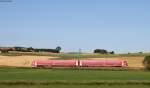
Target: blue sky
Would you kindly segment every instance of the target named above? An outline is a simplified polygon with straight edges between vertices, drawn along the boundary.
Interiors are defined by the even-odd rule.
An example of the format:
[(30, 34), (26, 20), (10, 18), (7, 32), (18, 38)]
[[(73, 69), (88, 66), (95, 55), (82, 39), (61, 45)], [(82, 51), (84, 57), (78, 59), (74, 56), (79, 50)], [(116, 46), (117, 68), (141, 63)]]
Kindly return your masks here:
[(0, 2), (0, 46), (22, 46), (29, 47), (31, 46), (37, 48), (54, 48), (60, 45), (65, 52), (78, 51), (80, 47), (83, 52), (91, 52), (95, 49), (98, 48), (102, 49), (113, 50), (118, 53), (136, 52), (143, 51), (150, 51), (150, 40), (149, 42), (150, 34), (150, 0), (12, 0), (12, 2)]

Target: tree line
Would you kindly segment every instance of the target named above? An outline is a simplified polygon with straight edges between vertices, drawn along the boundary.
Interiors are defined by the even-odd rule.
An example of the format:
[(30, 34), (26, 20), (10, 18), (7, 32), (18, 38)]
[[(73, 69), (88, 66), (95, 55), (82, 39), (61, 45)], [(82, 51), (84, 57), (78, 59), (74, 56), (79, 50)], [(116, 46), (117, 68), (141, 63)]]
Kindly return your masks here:
[[(7, 52), (12, 51), (25, 52), (47, 52), (56, 53), (60, 53), (61, 49), (61, 47), (59, 46), (54, 49), (48, 49), (40, 48), (26, 47), (0, 47), (1, 54), (2, 53), (9, 53)], [(114, 51), (108, 52), (107, 50), (103, 49), (96, 49), (92, 52), (94, 53), (105, 54), (115, 54), (115, 52)]]
[(96, 49), (95, 48), (94, 53), (105, 54), (115, 54), (115, 52), (114, 51), (108, 52), (107, 50), (103, 49)]
[(46, 49), (42, 48), (38, 49), (40, 48), (36, 48), (28, 47), (29, 48), (25, 47), (0, 47), (1, 54), (2, 53), (9, 53), (7, 52), (12, 51), (25, 52), (47, 52), (56, 53), (60, 53), (61, 49), (61, 47), (59, 46), (54, 49)]

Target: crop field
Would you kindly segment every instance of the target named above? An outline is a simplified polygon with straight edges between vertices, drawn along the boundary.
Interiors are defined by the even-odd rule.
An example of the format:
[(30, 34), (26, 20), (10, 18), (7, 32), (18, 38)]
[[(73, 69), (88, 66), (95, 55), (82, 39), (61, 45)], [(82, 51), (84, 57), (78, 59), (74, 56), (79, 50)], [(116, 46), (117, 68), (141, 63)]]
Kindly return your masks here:
[(31, 65), (32, 61), (37, 60), (45, 60), (55, 58), (57, 57), (43, 56), (0, 56), (0, 66), (7, 66), (20, 67), (31, 67)]
[(11, 86), (11, 88), (21, 88), (19, 87), (26, 88), (49, 88), (47, 87), (56, 88), (60, 87), (63, 88), (70, 88), (68, 87), (77, 88), (81, 88), (85, 87), (90, 88), (94, 87), (99, 88), (130, 88), (134, 87), (139, 88), (143, 87), (144, 88), (148, 88), (149, 85), (150, 87), (150, 72), (146, 71), (130, 71), (126, 70), (122, 71), (116, 70), (117, 71), (103, 70), (94, 70), (68, 69), (40, 69), (22, 68), (1, 68), (0, 71), (0, 87), (5, 88), (7, 88), (10, 84)]
[(115, 55), (107, 54), (60, 54), (44, 53), (34, 53), (28, 52), (30, 53), (6, 53), (0, 54), (0, 66), (6, 66), (23, 67), (31, 67), (31, 65), (32, 61), (37, 60), (55, 59), (64, 59), (62, 60), (71, 59), (77, 60), (80, 59), (90, 59), (95, 60), (93, 59), (100, 60), (124, 60), (128, 61), (128, 64), (130, 68), (143, 68), (143, 66), (142, 62), (144, 58), (144, 56), (149, 55), (150, 55), (149, 53), (139, 54), (113, 54)]

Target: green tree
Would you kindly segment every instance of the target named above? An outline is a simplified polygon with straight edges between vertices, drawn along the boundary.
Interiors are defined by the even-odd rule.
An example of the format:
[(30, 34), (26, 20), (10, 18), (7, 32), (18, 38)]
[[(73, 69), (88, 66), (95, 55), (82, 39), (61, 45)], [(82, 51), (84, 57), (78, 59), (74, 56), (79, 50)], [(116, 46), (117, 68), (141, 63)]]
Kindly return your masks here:
[(59, 46), (55, 48), (57, 49), (56, 50), (59, 52), (61, 51), (61, 47)]
[(146, 69), (149, 70), (150, 70), (150, 56), (145, 56), (143, 63)]
[(94, 53), (104, 54), (108, 54), (108, 51), (103, 49), (96, 49), (95, 48)]

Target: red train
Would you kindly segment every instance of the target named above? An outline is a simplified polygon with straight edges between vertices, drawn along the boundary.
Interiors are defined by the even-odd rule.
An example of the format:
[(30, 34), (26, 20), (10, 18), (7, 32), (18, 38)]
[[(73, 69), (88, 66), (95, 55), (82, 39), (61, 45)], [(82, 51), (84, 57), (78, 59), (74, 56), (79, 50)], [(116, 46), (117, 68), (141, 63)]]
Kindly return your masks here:
[(124, 67), (128, 66), (128, 65), (127, 61), (121, 60), (80, 60), (80, 62), (79, 66), (82, 67)]
[(40, 60), (38, 61), (33, 61), (32, 63), (32, 67), (127, 67), (128, 65), (127, 61), (121, 60), (42, 60), (44, 61)]
[(47, 60), (43, 61), (33, 61), (32, 63), (32, 67), (77, 67), (79, 62), (77, 61), (79, 60)]

